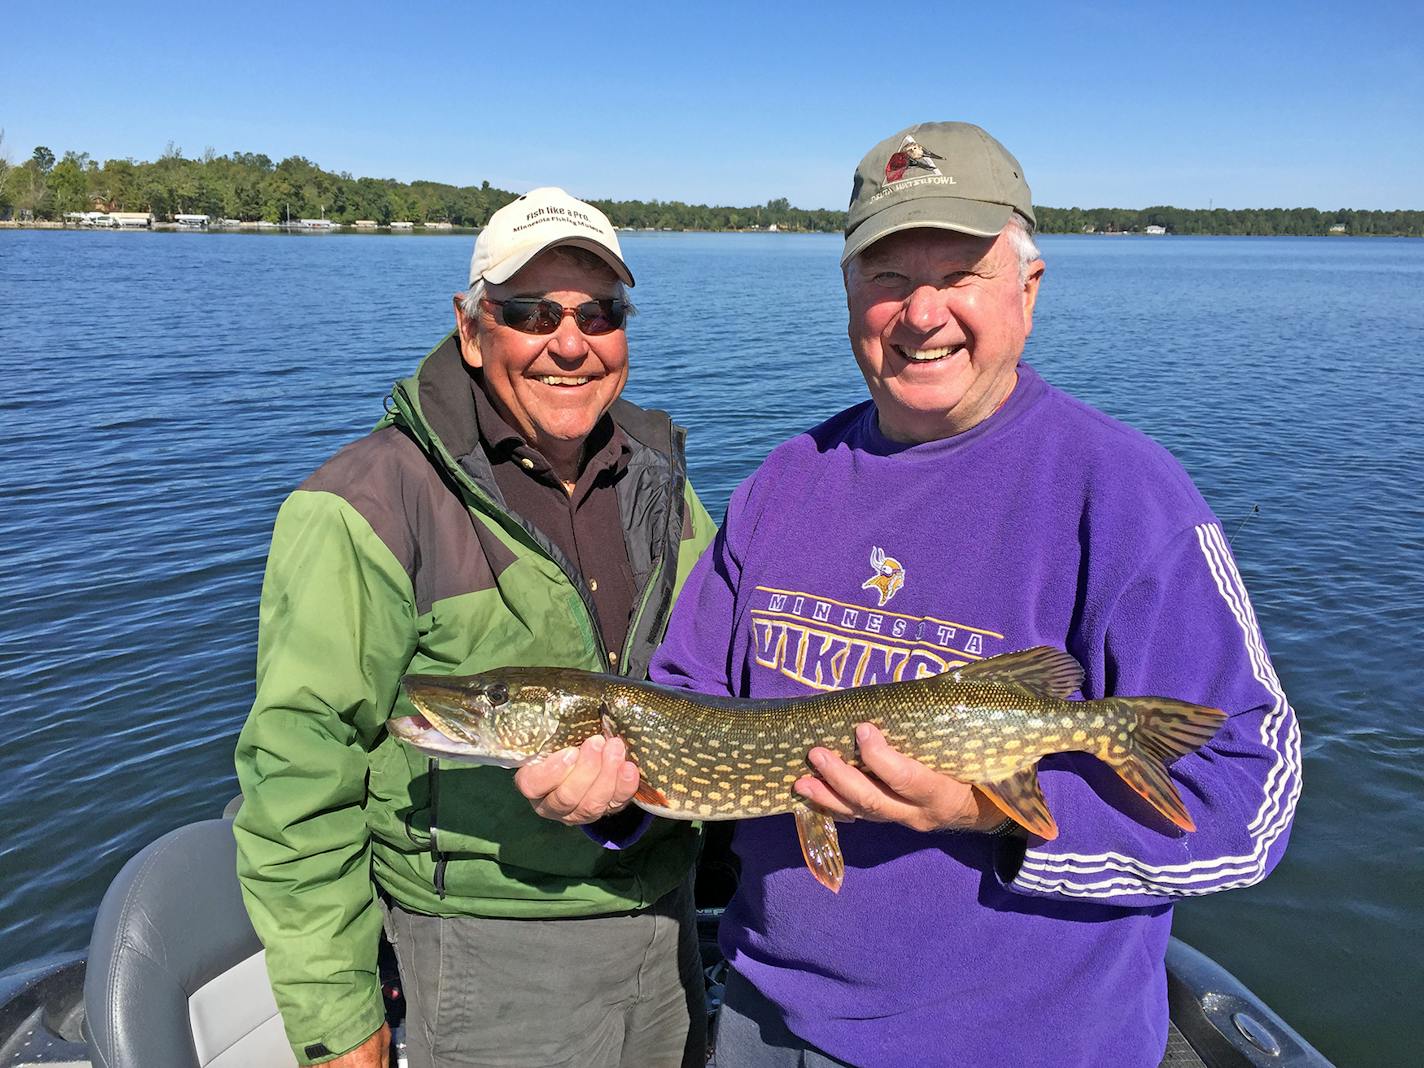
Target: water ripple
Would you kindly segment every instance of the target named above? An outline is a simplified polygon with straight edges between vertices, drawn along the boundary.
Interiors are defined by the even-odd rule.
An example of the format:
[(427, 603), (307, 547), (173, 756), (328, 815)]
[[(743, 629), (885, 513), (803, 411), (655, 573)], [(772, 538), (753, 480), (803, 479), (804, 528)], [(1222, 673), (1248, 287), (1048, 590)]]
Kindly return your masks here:
[[(450, 327), (449, 295), (463, 287), (469, 241), (19, 232), (0, 232), (0, 405), (8, 431), (0, 462), (0, 678), (6, 695), (0, 781), (0, 965), (83, 944), (103, 886), (133, 852), (174, 825), (215, 814), (235, 791), (232, 743), (252, 698), (256, 605), (272, 521), (282, 497), (338, 446), (365, 433), (382, 413), (381, 398)], [(1418, 956), (1391, 949), (1419, 941), (1424, 850), (1413, 814), (1424, 791), (1424, 725), (1415, 710), (1424, 682), (1414, 649), (1424, 608), (1424, 364), (1424, 242), (1212, 239), (1136, 240), (1046, 237), (1048, 265), (1028, 357), (1050, 380), (1160, 439), (1181, 458), (1226, 526), (1305, 737), (1307, 785), (1287, 862), (1262, 886), (1181, 907), (1178, 930), (1251, 983), (1340, 1063), (1393, 1063), (1413, 1055), (1406, 1015), (1391, 1011), (1401, 992), (1424, 988)], [(669, 410), (690, 430), (689, 467), (713, 515), (773, 444), (865, 396), (845, 339), (846, 314), (834, 237), (629, 234), (624, 246), (639, 278), (629, 398)]]

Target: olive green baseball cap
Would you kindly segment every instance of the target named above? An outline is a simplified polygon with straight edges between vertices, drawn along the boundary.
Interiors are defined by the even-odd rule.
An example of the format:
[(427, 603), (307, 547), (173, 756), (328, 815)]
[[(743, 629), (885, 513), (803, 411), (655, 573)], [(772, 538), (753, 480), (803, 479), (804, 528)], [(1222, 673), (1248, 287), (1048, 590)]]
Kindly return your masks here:
[(1030, 191), (1019, 162), (997, 140), (975, 124), (957, 122), (938, 122), (913, 125), (876, 144), (864, 157), (855, 171), (845, 233), (846, 241), (841, 262), (843, 266), (877, 240), (903, 230), (921, 227), (945, 229), (988, 238), (999, 234), (1015, 211), (1025, 218), (1031, 231), (1036, 224)]

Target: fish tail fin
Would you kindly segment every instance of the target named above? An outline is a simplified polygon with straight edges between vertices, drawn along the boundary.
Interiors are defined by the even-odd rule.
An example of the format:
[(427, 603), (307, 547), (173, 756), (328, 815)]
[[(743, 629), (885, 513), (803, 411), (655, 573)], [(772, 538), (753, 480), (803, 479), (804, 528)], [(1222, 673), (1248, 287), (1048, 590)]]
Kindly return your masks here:
[(1113, 697), (1100, 702), (1118, 722), (1134, 725), (1129, 732), (1126, 754), (1114, 754), (1109, 743), (1097, 755), (1112, 767), (1125, 782), (1164, 816), (1183, 830), (1194, 831), (1195, 825), (1167, 771), (1166, 764), (1199, 748), (1214, 735), (1226, 718), (1225, 713), (1215, 708), (1160, 697)]

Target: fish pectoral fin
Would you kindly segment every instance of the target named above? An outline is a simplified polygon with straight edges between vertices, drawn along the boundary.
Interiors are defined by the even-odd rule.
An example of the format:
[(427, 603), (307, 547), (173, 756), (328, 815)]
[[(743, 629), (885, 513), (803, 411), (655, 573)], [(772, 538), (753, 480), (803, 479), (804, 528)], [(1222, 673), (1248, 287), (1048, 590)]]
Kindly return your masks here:
[(806, 865), (817, 880), (833, 892), (838, 892), (843, 882), (844, 874), (844, 861), (834, 820), (830, 813), (805, 804), (796, 804), (793, 808), (801, 848)]
[(645, 780), (641, 780), (639, 785), (633, 796), (633, 801), (644, 806), (653, 806), (654, 808), (666, 810), (671, 808), (670, 802), (660, 790), (648, 784)]
[(974, 784), (1008, 817), (1043, 839), (1052, 840), (1058, 836), (1057, 825), (1048, 809), (1038, 781), (1034, 765), (1005, 779), (994, 782)]
[(1018, 688), (1062, 700), (1082, 686), (1083, 670), (1074, 658), (1065, 651), (1047, 646), (1039, 646), (1030, 649), (999, 655), (952, 669), (943, 677), (952, 678), (957, 675), (958, 681)]

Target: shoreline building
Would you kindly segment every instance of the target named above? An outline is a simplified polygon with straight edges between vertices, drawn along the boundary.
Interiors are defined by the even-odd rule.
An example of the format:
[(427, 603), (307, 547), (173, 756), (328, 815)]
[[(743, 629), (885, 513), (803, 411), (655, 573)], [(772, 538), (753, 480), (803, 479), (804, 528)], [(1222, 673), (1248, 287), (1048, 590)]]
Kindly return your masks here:
[(108, 214), (108, 223), (98, 223), (98, 225), (108, 225), (121, 229), (152, 229), (155, 220), (152, 212), (112, 212)]

